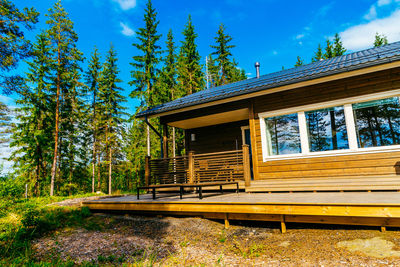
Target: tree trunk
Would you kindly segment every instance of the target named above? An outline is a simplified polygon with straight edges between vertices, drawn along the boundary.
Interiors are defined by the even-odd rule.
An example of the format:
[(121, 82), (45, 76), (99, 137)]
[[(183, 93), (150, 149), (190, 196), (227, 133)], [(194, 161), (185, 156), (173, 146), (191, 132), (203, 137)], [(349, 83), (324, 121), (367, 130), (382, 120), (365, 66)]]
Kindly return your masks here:
[[(54, 183), (56, 174), (57, 164), (58, 153), (59, 141), (59, 120), (60, 104), (61, 84), (60, 86), (61, 80), (61, 75), (59, 70), (57, 70), (57, 74), (56, 85), (57, 89), (56, 96), (56, 101), (55, 122), (55, 127), (54, 138), (55, 142), (54, 147), (54, 153), (52, 166), (51, 175), (51, 179), (50, 196), (54, 196)], [(59, 67), (61, 63), (61, 58), (60, 43), (58, 39), (57, 44), (57, 63)], [(58, 35), (59, 39), (61, 38), (59, 33)]]
[(112, 148), (110, 145), (109, 152), (109, 185), (108, 192), (110, 196), (112, 193)]
[(55, 142), (54, 147), (54, 153), (52, 166), (51, 175), (51, 179), (50, 196), (54, 196), (54, 183), (56, 174), (57, 162), (58, 151), (59, 143), (59, 119), (60, 91), (60, 76), (58, 73), (57, 78), (57, 87), (56, 102), (55, 123), (55, 127), (54, 138)]
[(100, 153), (97, 153), (97, 158), (98, 166), (97, 170), (98, 182), (98, 191), (101, 191), (101, 166), (99, 165), (100, 161)]

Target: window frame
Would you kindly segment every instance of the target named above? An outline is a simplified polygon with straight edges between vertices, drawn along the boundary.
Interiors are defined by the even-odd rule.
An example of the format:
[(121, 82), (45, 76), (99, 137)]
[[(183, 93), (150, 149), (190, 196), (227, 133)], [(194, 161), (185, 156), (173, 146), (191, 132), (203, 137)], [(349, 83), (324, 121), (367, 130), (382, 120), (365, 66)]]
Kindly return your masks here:
[[(276, 110), (260, 113), (258, 114), (260, 123), (260, 127), (262, 148), (263, 161), (303, 158), (316, 157), (333, 156), (355, 154), (386, 152), (400, 150), (400, 145), (379, 146), (375, 147), (359, 148), (357, 141), (356, 124), (352, 106), (353, 104), (393, 97), (399, 97), (400, 101), (400, 89), (390, 91), (365, 95), (324, 102), (308, 105), (299, 106), (290, 108)], [(343, 106), (348, 140), (349, 145), (349, 149), (310, 152), (308, 131), (305, 112), (327, 108), (336, 107), (338, 106)], [(292, 114), (296, 113), (298, 117), (299, 128), (301, 147), (301, 153), (281, 155), (268, 155), (265, 118)]]

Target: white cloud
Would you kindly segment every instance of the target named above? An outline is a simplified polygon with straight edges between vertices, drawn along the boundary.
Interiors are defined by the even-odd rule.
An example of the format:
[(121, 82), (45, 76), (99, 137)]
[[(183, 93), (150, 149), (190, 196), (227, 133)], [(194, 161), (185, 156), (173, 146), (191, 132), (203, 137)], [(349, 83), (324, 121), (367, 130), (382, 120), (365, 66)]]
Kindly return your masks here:
[(390, 4), (392, 1), (390, 0), (378, 0), (377, 4), (379, 7), (382, 6)]
[(122, 22), (120, 22), (120, 26), (122, 27), (121, 33), (126, 36), (133, 36), (135, 33), (133, 29), (132, 29), (126, 24)]
[(375, 5), (372, 5), (369, 10), (367, 14), (364, 15), (364, 17), (365, 19), (370, 20), (375, 19), (377, 16), (377, 11)]
[(398, 25), (400, 25), (400, 9), (395, 11), (387, 17), (373, 20), (363, 24), (353, 26), (340, 33), (344, 45), (347, 49), (352, 50), (358, 50), (367, 48), (373, 46), (374, 38), (376, 33), (383, 34), (387, 37), (389, 42), (392, 42), (400, 40), (400, 29)]
[(112, 0), (112, 1), (116, 2), (120, 5), (121, 9), (126, 10), (128, 10), (134, 8), (136, 5), (136, 0)]
[(299, 34), (294, 38), (298, 40), (304, 38), (305, 35), (303, 34)]

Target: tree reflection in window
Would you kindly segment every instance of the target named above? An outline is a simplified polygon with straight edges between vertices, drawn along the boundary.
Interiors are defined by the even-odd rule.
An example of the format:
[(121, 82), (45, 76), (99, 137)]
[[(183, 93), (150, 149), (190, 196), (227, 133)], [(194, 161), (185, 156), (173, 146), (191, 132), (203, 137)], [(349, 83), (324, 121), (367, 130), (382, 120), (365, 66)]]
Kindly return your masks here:
[(358, 140), (358, 146), (362, 148), (367, 147), (387, 146), (390, 145), (400, 144), (400, 110), (399, 99), (396, 97), (386, 99), (366, 102), (363, 103), (353, 104), (353, 108)]
[(275, 155), (292, 154), (301, 153), (301, 146), (299, 130), (298, 119), (297, 114), (292, 114), (288, 115), (267, 118), (265, 119), (266, 125), (267, 144), (268, 154), (271, 155)]
[(346, 125), (343, 106), (339, 106), (341, 107), (336, 107), (312, 111), (305, 113), (306, 117), (309, 139), (310, 152), (346, 149), (349, 148)]

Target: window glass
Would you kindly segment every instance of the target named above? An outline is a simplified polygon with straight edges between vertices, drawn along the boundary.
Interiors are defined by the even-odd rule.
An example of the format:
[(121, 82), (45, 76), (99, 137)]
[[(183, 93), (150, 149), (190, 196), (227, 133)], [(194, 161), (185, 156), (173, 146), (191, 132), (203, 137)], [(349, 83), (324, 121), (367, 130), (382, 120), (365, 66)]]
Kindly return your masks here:
[(362, 148), (369, 147), (386, 146), (391, 145), (400, 144), (400, 110), (399, 99), (396, 97), (386, 99), (353, 104), (353, 108), (358, 142), (358, 146)]
[(266, 134), (268, 154), (270, 155), (277, 155), (292, 154), (301, 153), (301, 146), (299, 130), (298, 119), (297, 113), (288, 115), (267, 118), (265, 119), (266, 125)]
[(345, 149), (349, 148), (344, 110), (343, 106), (323, 109), (307, 112), (305, 113), (306, 117), (309, 141), (309, 146), (310, 152), (324, 151)]

